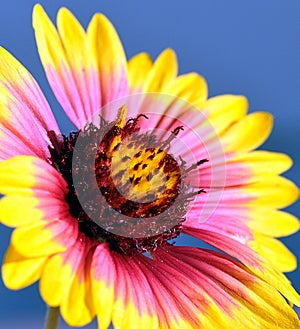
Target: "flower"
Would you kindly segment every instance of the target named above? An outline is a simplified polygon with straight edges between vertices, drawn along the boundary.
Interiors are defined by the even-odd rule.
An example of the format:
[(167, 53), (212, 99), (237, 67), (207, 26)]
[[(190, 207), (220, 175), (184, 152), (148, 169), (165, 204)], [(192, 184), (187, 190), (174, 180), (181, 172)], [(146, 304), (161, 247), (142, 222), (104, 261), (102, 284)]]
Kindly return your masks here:
[[(177, 63), (174, 51), (167, 49), (153, 62), (147, 54), (138, 54), (127, 63), (121, 43), (112, 25), (104, 15), (96, 14), (85, 32), (69, 11), (63, 8), (58, 13), (56, 30), (40, 5), (35, 5), (33, 20), (39, 53), (53, 92), (78, 131), (66, 136), (62, 135), (45, 98), (30, 73), (5, 50), (1, 48), (0, 95), (0, 191), (4, 196), (0, 203), (0, 220), (4, 224), (15, 228), (2, 268), (3, 281), (9, 289), (21, 289), (40, 279), (40, 293), (49, 306), (58, 306), (66, 322), (73, 326), (83, 326), (97, 316), (100, 329), (107, 328), (111, 320), (116, 328), (266, 328), (299, 328), (299, 318), (285, 299), (300, 306), (300, 298), (282, 272), (294, 270), (296, 259), (277, 238), (298, 231), (299, 223), (295, 217), (278, 209), (286, 207), (298, 198), (298, 189), (294, 184), (279, 175), (292, 165), (291, 159), (283, 154), (254, 150), (264, 142), (273, 127), (271, 114), (259, 112), (247, 115), (247, 100), (241, 96), (225, 95), (207, 99), (206, 80), (194, 73), (177, 76)], [(106, 207), (100, 209), (100, 219), (108, 220), (104, 229), (88, 216), (85, 202), (98, 211), (89, 194), (95, 187), (88, 179), (90, 161), (82, 167), (85, 156), (93, 158), (96, 175), (96, 186), (104, 196)], [(172, 244), (171, 240), (182, 233), (193, 236), (215, 247), (216, 251)], [(197, 162), (175, 161), (183, 148), (173, 148), (173, 140), (181, 138), (196, 156)], [(113, 231), (123, 214), (144, 234), (132, 237), (130, 229), (118, 234)], [(164, 104), (166, 111), (156, 120), (146, 117), (144, 109), (153, 105)], [(162, 128), (170, 133), (163, 143), (159, 135), (142, 132), (143, 127)], [(126, 193), (137, 201), (132, 202), (117, 189), (127, 187), (128, 180), (123, 181), (123, 154), (125, 169), (133, 186)], [(95, 126), (90, 119), (104, 107), (103, 113), (113, 118)], [(153, 215), (161, 215), (149, 234), (140, 218), (157, 218)], [(190, 136), (199, 126), (205, 133), (203, 147)], [(222, 190), (204, 187), (214, 180), (214, 173), (225, 186)], [(156, 199), (142, 203), (138, 198), (146, 192), (155, 192)], [(191, 130), (181, 131), (181, 120), (190, 122)], [(196, 191), (187, 183), (199, 173), (200, 183), (195, 178)], [(210, 214), (203, 221), (198, 219), (204, 208)], [(129, 104), (133, 98), (137, 110), (134, 117)], [(175, 122), (173, 129), (167, 129), (170, 116)], [(171, 220), (172, 226), (160, 232), (161, 224), (167, 225)], [(94, 145), (98, 146), (96, 155), (89, 152)], [(197, 110), (197, 117), (192, 109), (183, 109), (188, 104)], [(131, 147), (126, 138), (133, 138)], [(83, 140), (81, 147), (76, 144)]]

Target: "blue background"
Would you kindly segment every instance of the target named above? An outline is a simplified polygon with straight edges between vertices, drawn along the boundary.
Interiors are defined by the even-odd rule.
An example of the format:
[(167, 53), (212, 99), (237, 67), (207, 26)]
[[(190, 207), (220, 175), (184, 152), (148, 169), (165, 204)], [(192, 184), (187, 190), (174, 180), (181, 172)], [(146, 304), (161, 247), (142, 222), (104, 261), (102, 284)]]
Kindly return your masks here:
[[(295, 160), (295, 166), (285, 174), (300, 186), (300, 157), (299, 152), (300, 138), (299, 134), (300, 102), (300, 0), (281, 1), (271, 0), (234, 1), (230, 0), (185, 0), (187, 1), (155, 0), (142, 2), (138, 0), (111, 0), (69, 1), (49, 0), (40, 2), (54, 21), (58, 7), (66, 6), (74, 12), (85, 27), (95, 12), (103, 12), (110, 18), (120, 33), (128, 58), (141, 51), (148, 51), (154, 58), (166, 47), (173, 47), (178, 55), (181, 73), (195, 71), (205, 76), (209, 84), (210, 96), (225, 93), (244, 94), (249, 98), (251, 110), (267, 110), (275, 116), (275, 125), (273, 133), (265, 145), (265, 149), (281, 151), (289, 154)], [(0, 22), (0, 44), (10, 51), (29, 69), (40, 84), (64, 132), (72, 128), (53, 96), (48, 85), (37, 52), (31, 22), (31, 14), (34, 1), (28, 0), (10, 0), (1, 3)], [(38, 286), (34, 285), (19, 292), (13, 292), (6, 289), (0, 281), (0, 328), (42, 328), (45, 307), (38, 293)], [(9, 242), (10, 230), (0, 225), (0, 257), (2, 257)], [(282, 240), (300, 257), (299, 244), (300, 233)], [(300, 292), (300, 269), (287, 275)], [(299, 203), (288, 208), (293, 214), (299, 214), (300, 208)], [(86, 328), (96, 328), (95, 322)], [(60, 328), (68, 328), (62, 322)], [(181, 240), (182, 243), (190, 242)]]

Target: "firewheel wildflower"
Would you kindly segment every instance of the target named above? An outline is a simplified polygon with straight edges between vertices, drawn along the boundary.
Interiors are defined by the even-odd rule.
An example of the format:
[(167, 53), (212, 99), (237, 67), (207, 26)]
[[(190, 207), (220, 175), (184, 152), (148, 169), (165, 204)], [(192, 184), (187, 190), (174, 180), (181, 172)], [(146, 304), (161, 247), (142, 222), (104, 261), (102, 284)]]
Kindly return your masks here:
[[(11, 289), (21, 289), (39, 280), (41, 296), (50, 308), (57, 308), (70, 326), (83, 326), (97, 317), (99, 328), (107, 328), (112, 321), (115, 328), (162, 328), (167, 329), (220, 328), (300, 328), (299, 320), (291, 305), (300, 305), (300, 298), (283, 273), (296, 269), (296, 257), (276, 238), (297, 232), (300, 224), (295, 217), (281, 210), (298, 199), (298, 188), (280, 174), (290, 168), (292, 161), (287, 155), (255, 149), (265, 141), (272, 129), (272, 116), (261, 111), (247, 115), (247, 101), (243, 96), (227, 95), (208, 98), (206, 81), (196, 73), (178, 76), (176, 56), (171, 49), (164, 50), (154, 62), (145, 52), (127, 60), (115, 29), (105, 16), (96, 13), (85, 31), (69, 11), (63, 7), (57, 15), (57, 28), (53, 25), (40, 5), (36, 5), (32, 16), (38, 49), (49, 83), (57, 99), (76, 128), (67, 136), (61, 133), (48, 104), (35, 80), (23, 66), (4, 49), (0, 48), (0, 193), (4, 195), (0, 202), (0, 219), (3, 224), (15, 228), (1, 269), (5, 285)], [(181, 233), (193, 236), (213, 247), (209, 249), (176, 245), (176, 239)]]

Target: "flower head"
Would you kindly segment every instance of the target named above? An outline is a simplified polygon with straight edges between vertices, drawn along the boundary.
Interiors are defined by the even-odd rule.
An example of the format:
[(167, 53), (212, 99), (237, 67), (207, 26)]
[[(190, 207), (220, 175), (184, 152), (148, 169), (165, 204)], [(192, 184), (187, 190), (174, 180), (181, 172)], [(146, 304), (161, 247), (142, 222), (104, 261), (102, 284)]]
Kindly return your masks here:
[[(15, 228), (2, 268), (3, 281), (10, 289), (21, 289), (40, 279), (40, 293), (49, 306), (59, 306), (63, 317), (71, 326), (87, 325), (96, 315), (101, 329), (109, 327), (111, 320), (116, 328), (249, 328), (292, 328), (300, 328), (299, 319), (285, 299), (300, 306), (300, 298), (282, 272), (293, 270), (296, 266), (296, 259), (277, 238), (298, 231), (299, 221), (291, 215), (280, 210), (298, 199), (298, 189), (292, 182), (279, 175), (292, 165), (291, 159), (283, 154), (254, 150), (265, 141), (272, 129), (272, 117), (269, 113), (258, 112), (247, 115), (247, 101), (243, 96), (225, 95), (207, 99), (206, 81), (195, 72), (177, 77), (177, 61), (173, 50), (167, 49), (153, 62), (147, 54), (142, 53), (127, 61), (117, 34), (106, 16), (96, 14), (85, 31), (70, 12), (63, 7), (57, 15), (57, 30), (39, 4), (34, 9), (33, 20), (39, 53), (49, 82), (56, 97), (77, 130), (67, 135), (61, 133), (45, 98), (30, 73), (4, 49), (0, 48), (0, 193), (5, 195), (0, 202), (0, 221)], [(216, 250), (177, 246), (173, 239), (183, 233), (193, 236), (213, 246)]]

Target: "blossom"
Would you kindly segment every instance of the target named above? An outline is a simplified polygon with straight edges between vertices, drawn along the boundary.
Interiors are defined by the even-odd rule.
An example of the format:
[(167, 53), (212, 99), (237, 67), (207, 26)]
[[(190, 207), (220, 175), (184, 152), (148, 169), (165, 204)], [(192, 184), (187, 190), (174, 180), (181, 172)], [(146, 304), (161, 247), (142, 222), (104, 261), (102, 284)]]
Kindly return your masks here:
[[(298, 189), (293, 183), (280, 175), (292, 165), (291, 159), (284, 154), (256, 150), (266, 139), (272, 130), (272, 116), (261, 111), (247, 115), (248, 102), (243, 96), (223, 95), (207, 99), (206, 81), (196, 73), (178, 76), (176, 55), (170, 48), (162, 52), (154, 63), (146, 53), (139, 54), (127, 62), (120, 40), (112, 25), (105, 16), (96, 13), (85, 32), (69, 10), (62, 8), (57, 15), (57, 30), (39, 4), (34, 9), (33, 21), (39, 53), (50, 85), (58, 101), (78, 130), (63, 137), (47, 102), (35, 80), (25, 68), (4, 49), (0, 49), (1, 66), (0, 75), (0, 193), (4, 195), (0, 202), (0, 219), (3, 224), (15, 228), (3, 263), (2, 274), (5, 285), (12, 289), (20, 289), (40, 280), (40, 293), (47, 304), (53, 307), (59, 306), (63, 317), (71, 326), (83, 326), (97, 316), (99, 328), (107, 328), (112, 320), (115, 328), (276, 328), (299, 328), (299, 318), (285, 299), (299, 306), (300, 298), (282, 272), (295, 270), (296, 259), (277, 238), (298, 231), (299, 223), (295, 217), (279, 209), (286, 207), (298, 198)], [(97, 187), (105, 197), (106, 209), (101, 208), (99, 219), (110, 220), (110, 227), (103, 228), (88, 217), (75, 185), (76, 181), (82, 186), (87, 182), (84, 196), (90, 196), (90, 182), (81, 180), (83, 176), (72, 172), (72, 161), (80, 161), (80, 152), (75, 156), (78, 140), (82, 139), (88, 151), (99, 136), (97, 155), (84, 152), (94, 160)], [(158, 214), (162, 224), (173, 223), (161, 233), (157, 224), (152, 235), (141, 226), (142, 236), (131, 236), (131, 230), (117, 234), (111, 229), (119, 220), (111, 209), (131, 218), (152, 218)], [(129, 203), (118, 191), (112, 180), (123, 174), (122, 159), (116, 156), (123, 142), (128, 158), (124, 162), (134, 189), (128, 192), (132, 198), (154, 189), (157, 199), (148, 201), (146, 209), (141, 202)], [(172, 242), (181, 232), (193, 236), (213, 246), (216, 250), (177, 245)], [(197, 161), (175, 161), (182, 148), (173, 147), (173, 138), (186, 142)], [(165, 110), (155, 119), (145, 116), (145, 108), (166, 101)], [(170, 132), (165, 141), (142, 131), (146, 127)], [(108, 119), (98, 127), (91, 120), (102, 108)], [(206, 131), (203, 147), (192, 138), (192, 130)], [(208, 184), (214, 179), (213, 172), (224, 182), (221, 192)], [(138, 153), (126, 143), (126, 137), (132, 137)], [(205, 147), (213, 149), (216, 142), (222, 153), (206, 152)], [(190, 121), (190, 129), (181, 130), (181, 121)], [(146, 178), (156, 169), (156, 175), (167, 179)], [(203, 220), (198, 219), (204, 208), (209, 215)], [(197, 109), (197, 112), (182, 108), (187, 105)], [(118, 161), (113, 172), (113, 157)], [(175, 126), (167, 130), (175, 118)], [(198, 174), (201, 180), (192, 180)], [(79, 172), (83, 167), (74, 165)], [(121, 177), (117, 183), (124, 184)]]

